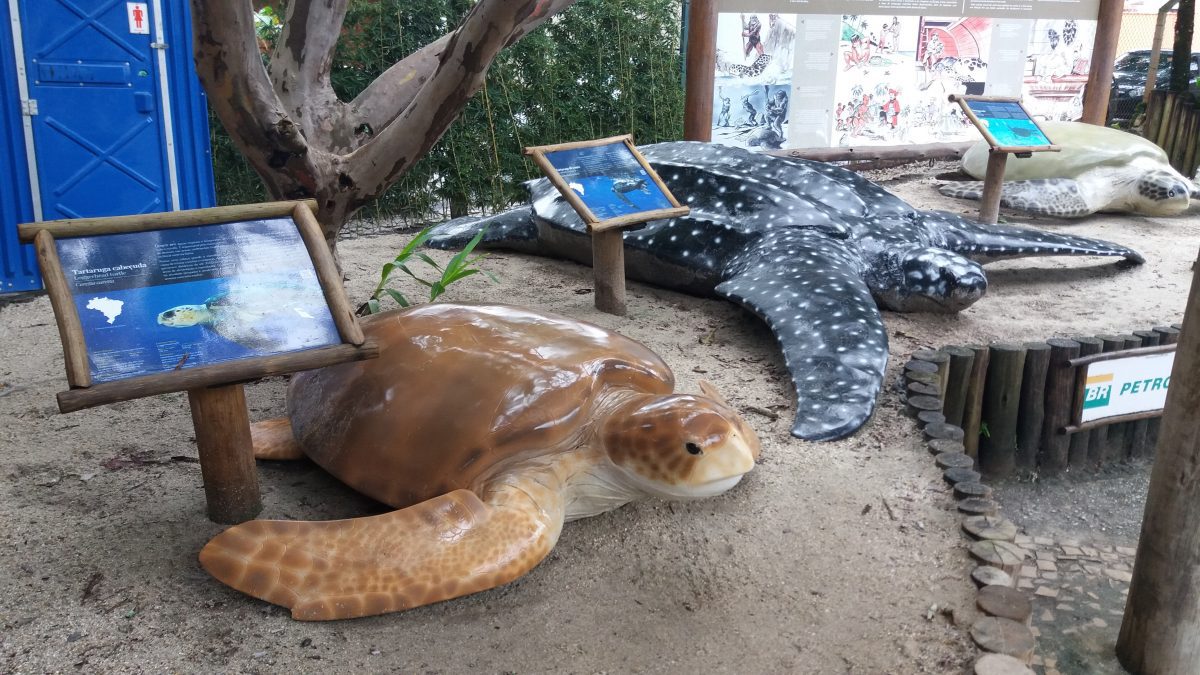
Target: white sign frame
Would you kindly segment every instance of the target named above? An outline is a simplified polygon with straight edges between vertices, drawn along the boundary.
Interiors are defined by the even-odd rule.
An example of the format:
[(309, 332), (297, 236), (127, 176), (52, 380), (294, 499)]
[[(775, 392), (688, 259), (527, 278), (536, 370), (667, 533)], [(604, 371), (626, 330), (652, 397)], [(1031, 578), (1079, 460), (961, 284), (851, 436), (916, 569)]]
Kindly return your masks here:
[(1070, 364), (1078, 368), (1076, 379), (1077, 384), (1072, 417), (1073, 425), (1066, 430), (1074, 432), (1115, 423), (1161, 416), (1173, 367), (1176, 345), (1172, 344), (1093, 355), (1072, 360)]

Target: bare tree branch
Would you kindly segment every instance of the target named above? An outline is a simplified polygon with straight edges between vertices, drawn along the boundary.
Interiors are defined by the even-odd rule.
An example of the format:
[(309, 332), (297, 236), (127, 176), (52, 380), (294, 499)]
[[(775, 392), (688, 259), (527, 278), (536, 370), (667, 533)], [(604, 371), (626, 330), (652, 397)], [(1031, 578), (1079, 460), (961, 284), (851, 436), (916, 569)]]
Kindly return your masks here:
[(348, 5), (350, 0), (295, 0), (289, 3), (281, 34), (275, 45), (268, 70), (276, 94), (311, 143), (332, 151), (335, 144), (330, 142), (336, 135), (338, 128), (344, 126), (343, 115), (344, 104), (335, 95), (329, 80), (334, 53)]
[(393, 123), (376, 132), (376, 136), (361, 147), (340, 159), (363, 197), (373, 197), (381, 193), (433, 147), (476, 91), (483, 85), (486, 72), (499, 51), (539, 25), (555, 13), (573, 4), (575, 0), (526, 0), (522, 2), (492, 0), (477, 3), (445, 44), (434, 72)]
[(444, 36), (414, 52), (389, 68), (369, 84), (353, 101), (350, 106), (359, 123), (366, 123), (374, 133), (381, 130), (391, 123), (410, 104), (427, 80), (426, 74), (434, 71), (453, 33)]
[(206, 0), (192, 0), (194, 54), (198, 74), (206, 90), (209, 102), (236, 145), (263, 179), (270, 193), (277, 198), (296, 193), (298, 189), (293, 172), (285, 168), (302, 162), (308, 153), (308, 144), (279, 101), (264, 68), (257, 43), (252, 9), (249, 2), (210, 2)]

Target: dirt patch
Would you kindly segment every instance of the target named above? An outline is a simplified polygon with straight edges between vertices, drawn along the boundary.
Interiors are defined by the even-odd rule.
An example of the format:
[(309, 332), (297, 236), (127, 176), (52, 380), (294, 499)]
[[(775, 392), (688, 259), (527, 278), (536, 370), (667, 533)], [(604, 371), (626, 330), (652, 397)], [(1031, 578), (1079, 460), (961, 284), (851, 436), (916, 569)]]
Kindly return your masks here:
[[(776, 410), (779, 420), (747, 411), (764, 442), (761, 465), (736, 489), (720, 498), (688, 503), (645, 502), (567, 526), (552, 556), (526, 577), (503, 588), (401, 614), (326, 624), (295, 623), (285, 611), (226, 589), (200, 570), (194, 554), (222, 528), (207, 521), (186, 398), (162, 396), (59, 416), (53, 396), (66, 385), (57, 334), (46, 298), (0, 306), (0, 412), (6, 421), (0, 428), (0, 556), (0, 671), (26, 672), (62, 670), (137, 671), (197, 670), (342, 672), (351, 669), (406, 672), (647, 672), (960, 673), (975, 653), (960, 623), (972, 620), (974, 591), (952, 499), (890, 386), (872, 420), (854, 437), (835, 443), (805, 443), (787, 435), (795, 405), (781, 357), (764, 325), (731, 304), (630, 284), (629, 317), (611, 317), (592, 309), (590, 269), (543, 259), (497, 253), (485, 263), (501, 284), (472, 281), (453, 287), (451, 299), (519, 304), (592, 321), (647, 343), (675, 369), (682, 390), (695, 391), (698, 378), (712, 379), (736, 407)], [(1101, 217), (1078, 224), (1038, 221), (1049, 229), (1111, 239), (1143, 250), (1149, 264), (1128, 270), (1101, 259), (1020, 260), (989, 266), (989, 296), (959, 316), (885, 314), (892, 354), (888, 381), (915, 348), (996, 339), (1020, 340), (1111, 331), (1178, 320), (1182, 313), (1200, 221), (1195, 212), (1184, 218)], [(260, 465), (266, 518), (327, 519), (372, 513), (379, 509), (305, 462)], [(340, 247), (352, 299), (361, 300), (375, 281), (377, 270), (408, 238), (403, 234), (349, 240)], [(886, 185), (914, 204), (963, 212), (970, 208), (936, 194), (929, 179), (898, 179)], [(284, 382), (274, 379), (249, 386), (251, 416), (260, 419), (281, 415)]]

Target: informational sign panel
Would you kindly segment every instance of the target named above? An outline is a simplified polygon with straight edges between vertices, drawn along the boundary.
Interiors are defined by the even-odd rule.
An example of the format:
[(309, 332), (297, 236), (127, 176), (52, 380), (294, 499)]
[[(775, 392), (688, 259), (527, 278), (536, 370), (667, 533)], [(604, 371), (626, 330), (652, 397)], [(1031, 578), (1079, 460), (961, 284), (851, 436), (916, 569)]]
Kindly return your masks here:
[(1020, 102), (1015, 100), (1001, 100), (982, 98), (962, 97), (961, 101), (971, 118), (990, 145), (997, 148), (1045, 149), (1052, 145), (1050, 140), (1022, 106)]
[(1078, 422), (1083, 423), (1107, 418), (1160, 410), (1164, 407), (1175, 354), (1171, 352), (1098, 361), (1086, 365), (1085, 381), (1081, 416)]
[(57, 239), (57, 253), (82, 326), (92, 382), (104, 382), (231, 361), (340, 344), (341, 340), (308, 253), (292, 218), (275, 219), (205, 225), (173, 229)]
[(680, 205), (636, 148), (628, 135), (604, 139), (526, 148), (526, 152), (531, 155), (552, 183), (592, 230), (605, 229), (687, 214), (688, 209)]
[(833, 1), (721, 0), (717, 25), (712, 130), (712, 141), (756, 150), (830, 146), (845, 147), (963, 142), (978, 138), (963, 110), (947, 101), (950, 94), (1019, 98), (1037, 121), (1078, 119), (1095, 35), (1098, 0), (1051, 2), (1047, 0), (893, 0)]

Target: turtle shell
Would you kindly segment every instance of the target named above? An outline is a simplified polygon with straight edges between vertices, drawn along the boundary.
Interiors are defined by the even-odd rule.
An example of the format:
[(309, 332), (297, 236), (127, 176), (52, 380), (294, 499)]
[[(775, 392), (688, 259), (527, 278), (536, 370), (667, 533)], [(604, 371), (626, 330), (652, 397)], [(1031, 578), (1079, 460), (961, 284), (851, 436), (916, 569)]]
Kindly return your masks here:
[(318, 287), (284, 283), (264, 283), (232, 287), (224, 293), (211, 297), (204, 303), (213, 315), (207, 326), (222, 337), (252, 349), (283, 351), (307, 348), (327, 342), (327, 330), (332, 321), (326, 302)]
[[(1004, 177), (1005, 181), (1057, 178), (1077, 178), (1086, 171), (1105, 166), (1115, 167), (1129, 164), (1139, 157), (1170, 167), (1165, 151), (1153, 143), (1139, 136), (1111, 128), (1076, 122), (1038, 122), (1049, 139), (1063, 150), (1059, 152), (1039, 152), (1028, 158), (1010, 157), (1006, 164)], [(978, 180), (984, 180), (989, 149), (986, 143), (982, 141), (972, 146), (962, 157), (963, 170)]]
[(294, 435), (303, 451), (319, 465), (356, 490), (398, 509), (460, 488), (476, 490), (499, 471), (584, 446), (597, 417), (594, 413), (597, 399), (617, 387), (661, 395), (673, 391), (673, 375), (664, 362), (644, 345), (592, 324), (515, 307), (458, 305), (438, 303), (377, 315), (364, 322), (364, 334), (380, 346), (380, 358), (309, 371), (293, 378), (288, 394), (288, 407)]

